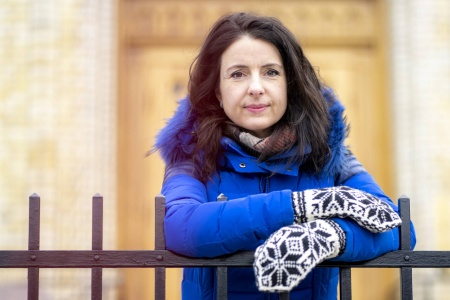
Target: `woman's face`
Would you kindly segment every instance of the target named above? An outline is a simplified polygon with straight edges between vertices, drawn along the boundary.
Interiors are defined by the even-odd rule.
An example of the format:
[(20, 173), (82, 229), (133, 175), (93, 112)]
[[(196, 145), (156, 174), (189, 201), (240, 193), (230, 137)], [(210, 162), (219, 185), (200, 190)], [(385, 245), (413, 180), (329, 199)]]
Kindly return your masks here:
[(232, 122), (258, 137), (263, 138), (269, 136), (272, 132), (273, 125), (277, 123), (285, 113), (287, 106), (287, 85), (281, 57), (276, 47), (269, 42), (244, 36), (229, 46), (222, 55), (220, 70), (220, 85), (216, 95), (223, 105), (224, 112)]

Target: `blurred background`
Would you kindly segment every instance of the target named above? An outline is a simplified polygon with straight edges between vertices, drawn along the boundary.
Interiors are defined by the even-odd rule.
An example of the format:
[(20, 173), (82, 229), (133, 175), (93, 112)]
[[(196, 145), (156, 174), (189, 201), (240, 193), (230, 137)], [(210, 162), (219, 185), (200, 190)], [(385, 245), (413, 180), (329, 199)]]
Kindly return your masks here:
[[(450, 2), (446, 0), (311, 0), (251, 1), (99, 0), (93, 1), (71, 0), (2, 0), (0, 7), (0, 250), (26, 250), (28, 243), (28, 197), (35, 192), (41, 197), (41, 250), (83, 250), (91, 248), (91, 201), (96, 192), (104, 196), (104, 249), (133, 250), (154, 249), (154, 198), (159, 192), (164, 168), (157, 154), (145, 158), (145, 154), (152, 146), (155, 135), (175, 109), (179, 98), (185, 95), (189, 67), (209, 28), (218, 17), (230, 11), (253, 11), (278, 17), (298, 38), (323, 80), (334, 89), (345, 105), (352, 128), (348, 142), (359, 159), (394, 201), (404, 194), (411, 198), (411, 211), (418, 237), (417, 250), (450, 250), (450, 202), (447, 197), (450, 193), (450, 111)], [(153, 299), (153, 271), (149, 269), (104, 269), (103, 299)], [(58, 269), (42, 269), (40, 275), (40, 299), (90, 299), (90, 270)], [(398, 271), (391, 269), (353, 270), (353, 298), (358, 299), (399, 299)], [(450, 299), (450, 271), (446, 269), (415, 269), (413, 273), (415, 299)], [(0, 299), (26, 299), (27, 270), (0, 268)], [(168, 299), (179, 299), (180, 270), (173, 269), (168, 272)]]

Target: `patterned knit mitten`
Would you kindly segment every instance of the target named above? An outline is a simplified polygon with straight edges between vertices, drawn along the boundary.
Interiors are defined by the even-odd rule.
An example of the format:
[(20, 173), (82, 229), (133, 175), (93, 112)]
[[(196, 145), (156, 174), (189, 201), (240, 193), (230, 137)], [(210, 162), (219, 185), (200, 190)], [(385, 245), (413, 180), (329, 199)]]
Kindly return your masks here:
[(360, 190), (344, 186), (333, 187), (318, 189), (310, 189), (300, 192), (292, 192), (292, 200), (296, 223), (303, 223), (318, 219), (326, 219), (334, 217), (338, 217), (342, 218), (349, 217), (356, 221), (359, 225), (367, 229), (372, 232), (382, 232), (387, 231), (400, 225), (401, 220), (398, 214), (385, 202), (370, 194)]
[(260, 291), (273, 292), (289, 291), (300, 283), (315, 266), (327, 259), (338, 256), (345, 248), (345, 234), (341, 227), (335, 222), (331, 220), (318, 220), (307, 223), (290, 225), (282, 228), (275, 232), (261, 245), (256, 250), (254, 255), (255, 259), (253, 265), (257, 286)]

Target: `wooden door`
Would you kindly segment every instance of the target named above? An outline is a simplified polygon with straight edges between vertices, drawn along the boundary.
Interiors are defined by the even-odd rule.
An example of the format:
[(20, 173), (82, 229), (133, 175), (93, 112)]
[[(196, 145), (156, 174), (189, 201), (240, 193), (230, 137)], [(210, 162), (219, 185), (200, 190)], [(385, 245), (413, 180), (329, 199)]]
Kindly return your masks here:
[[(119, 143), (119, 159), (121, 163), (118, 175), (118, 183), (120, 199), (118, 213), (119, 231), (119, 248), (129, 250), (154, 249), (154, 198), (160, 191), (164, 166), (157, 153), (146, 156), (152, 147), (154, 138), (160, 128), (164, 127), (164, 121), (171, 116), (177, 105), (177, 100), (185, 94), (187, 81), (186, 72), (193, 57), (190, 53), (195, 53), (189, 48), (166, 46), (159, 46), (146, 49), (135, 49), (123, 57), (127, 70), (126, 81), (121, 83), (126, 87), (123, 92), (124, 101), (119, 105), (121, 114), (125, 114), (120, 125), (124, 131), (123, 141)], [(153, 270), (149, 269), (134, 270), (123, 270), (124, 285), (120, 292), (121, 299), (153, 299)], [(179, 270), (167, 270), (168, 278), (167, 299), (180, 299), (179, 292), (180, 274)]]
[[(153, 249), (154, 232), (154, 198), (160, 191), (163, 173), (163, 165), (157, 153), (145, 158), (145, 153), (151, 149), (156, 133), (164, 124), (165, 119), (172, 115), (178, 99), (185, 95), (189, 66), (209, 28), (218, 17), (229, 11), (254, 11), (279, 17), (298, 37), (312, 63), (319, 68), (320, 75), (336, 92), (347, 108), (347, 114), (352, 126), (349, 142), (353, 151), (382, 186), (389, 195), (393, 186), (390, 166), (388, 108), (387, 104), (385, 75), (386, 71), (384, 26), (385, 0), (359, 1), (344, 0), (316, 1), (172, 1), (144, 1), (120, 0), (119, 5), (120, 34), (118, 40), (118, 88), (118, 167), (117, 174), (119, 249)], [(353, 281), (353, 296), (357, 299), (391, 299), (392, 292), (397, 288), (393, 281), (396, 277), (394, 270), (354, 270), (352, 275)], [(120, 290), (120, 299), (153, 299), (153, 271), (149, 269), (129, 269), (121, 271), (123, 284)], [(180, 299), (180, 269), (168, 271), (167, 288), (167, 299)]]

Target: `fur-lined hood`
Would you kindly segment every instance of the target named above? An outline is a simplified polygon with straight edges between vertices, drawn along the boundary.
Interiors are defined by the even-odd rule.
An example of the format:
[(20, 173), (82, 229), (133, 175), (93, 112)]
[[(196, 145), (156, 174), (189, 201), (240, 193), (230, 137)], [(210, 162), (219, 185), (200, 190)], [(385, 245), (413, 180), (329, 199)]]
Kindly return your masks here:
[[(189, 99), (187, 97), (179, 101), (179, 105), (175, 113), (167, 122), (166, 126), (158, 133), (153, 151), (159, 151), (162, 158), (166, 164), (170, 164), (189, 159), (194, 147), (192, 133), (195, 129), (196, 125), (196, 119), (192, 112)], [(328, 143), (331, 150), (331, 157), (323, 169), (322, 174), (328, 176), (334, 176), (343, 171), (345, 156), (347, 149), (344, 143), (348, 130), (348, 126), (344, 114), (344, 108), (331, 89), (323, 88), (322, 93), (326, 100), (331, 103), (329, 113), (331, 123), (331, 127), (328, 139)]]

